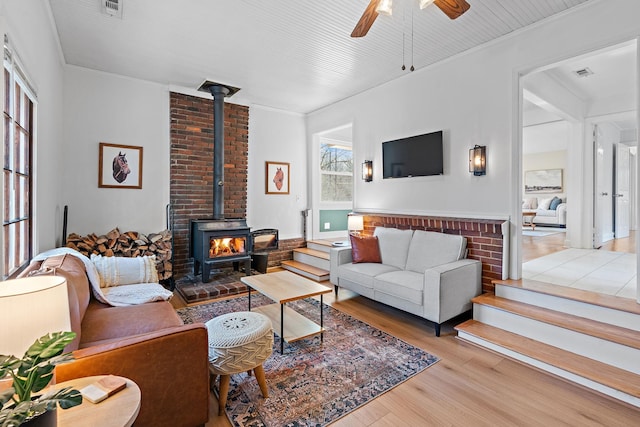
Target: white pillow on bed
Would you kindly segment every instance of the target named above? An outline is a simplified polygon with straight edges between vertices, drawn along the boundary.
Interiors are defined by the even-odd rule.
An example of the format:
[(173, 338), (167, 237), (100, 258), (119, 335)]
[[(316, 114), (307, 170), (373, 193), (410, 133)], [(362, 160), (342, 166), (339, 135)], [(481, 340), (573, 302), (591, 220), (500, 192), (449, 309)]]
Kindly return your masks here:
[(100, 278), (100, 287), (104, 288), (123, 285), (127, 285), (145, 283), (158, 283), (158, 278), (155, 255), (139, 257), (119, 257), (113, 256), (109, 257), (105, 256), (92, 254), (91, 259), (97, 270)]

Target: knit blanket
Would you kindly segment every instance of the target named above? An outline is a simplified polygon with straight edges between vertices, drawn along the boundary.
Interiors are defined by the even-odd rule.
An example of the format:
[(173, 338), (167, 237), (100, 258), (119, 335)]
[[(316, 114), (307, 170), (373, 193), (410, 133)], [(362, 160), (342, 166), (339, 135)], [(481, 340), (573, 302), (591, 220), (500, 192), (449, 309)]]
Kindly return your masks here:
[(76, 257), (82, 261), (85, 267), (88, 279), (91, 285), (93, 295), (100, 302), (113, 306), (121, 306), (136, 305), (156, 301), (165, 301), (170, 299), (174, 294), (158, 283), (146, 283), (115, 286), (104, 288), (100, 288), (100, 278), (97, 269), (93, 263), (89, 258), (77, 251), (70, 248), (62, 247), (49, 250), (41, 253), (34, 257), (33, 261), (43, 261), (49, 257), (54, 256), (67, 254)]

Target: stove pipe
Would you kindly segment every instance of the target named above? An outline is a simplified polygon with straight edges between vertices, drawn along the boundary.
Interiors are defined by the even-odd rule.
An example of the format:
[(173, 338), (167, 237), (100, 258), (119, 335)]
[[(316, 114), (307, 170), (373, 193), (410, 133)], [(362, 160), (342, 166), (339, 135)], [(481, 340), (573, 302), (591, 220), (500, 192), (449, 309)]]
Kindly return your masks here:
[(213, 146), (214, 150), (213, 181), (213, 219), (218, 220), (224, 219), (224, 99), (230, 92), (226, 86), (220, 85), (213, 85), (208, 88), (214, 100), (214, 141)]

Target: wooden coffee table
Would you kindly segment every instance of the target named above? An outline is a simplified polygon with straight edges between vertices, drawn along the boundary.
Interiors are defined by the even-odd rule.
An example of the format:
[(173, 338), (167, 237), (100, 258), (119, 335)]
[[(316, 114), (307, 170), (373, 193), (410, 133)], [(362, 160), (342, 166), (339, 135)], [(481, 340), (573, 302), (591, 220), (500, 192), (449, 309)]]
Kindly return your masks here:
[[(249, 311), (251, 311), (251, 293), (252, 289), (259, 292), (275, 302), (274, 304), (259, 307), (252, 310), (263, 314), (271, 320), (274, 330), (281, 337), (280, 353), (283, 354), (284, 342), (290, 343), (318, 334), (323, 338), (324, 329), (323, 324), (323, 294), (332, 292), (330, 288), (291, 272), (286, 271), (265, 274), (241, 277), (241, 281), (248, 286), (249, 296)], [(301, 314), (286, 306), (287, 302), (313, 297), (320, 294), (320, 326)]]

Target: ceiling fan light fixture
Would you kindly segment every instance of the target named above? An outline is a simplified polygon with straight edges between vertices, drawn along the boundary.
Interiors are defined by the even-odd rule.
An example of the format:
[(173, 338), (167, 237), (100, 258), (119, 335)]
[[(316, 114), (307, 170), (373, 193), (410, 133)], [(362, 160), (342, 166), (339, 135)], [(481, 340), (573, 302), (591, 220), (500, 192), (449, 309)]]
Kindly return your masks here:
[(424, 9), (430, 5), (435, 1), (433, 0), (419, 0), (419, 6), (421, 10)]
[(392, 14), (392, 5), (393, 1), (391, 0), (381, 0), (376, 10), (377, 13), (386, 15), (391, 16)]

